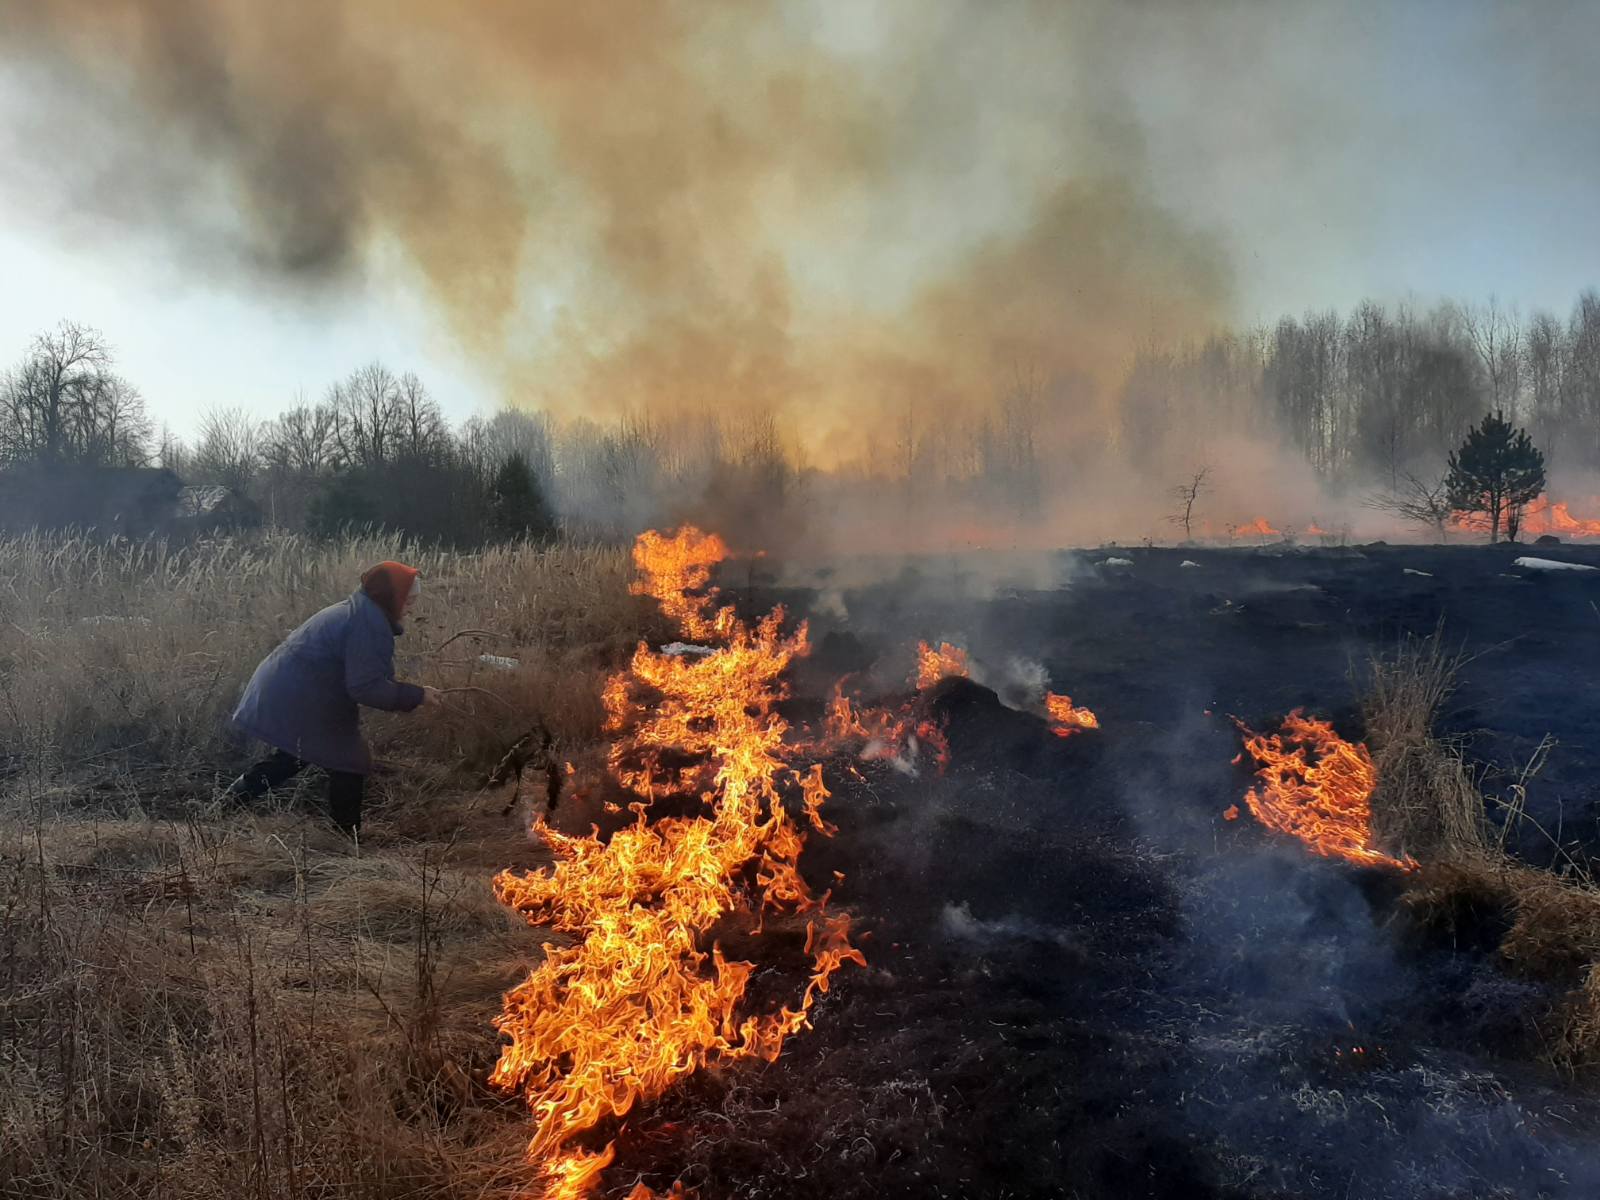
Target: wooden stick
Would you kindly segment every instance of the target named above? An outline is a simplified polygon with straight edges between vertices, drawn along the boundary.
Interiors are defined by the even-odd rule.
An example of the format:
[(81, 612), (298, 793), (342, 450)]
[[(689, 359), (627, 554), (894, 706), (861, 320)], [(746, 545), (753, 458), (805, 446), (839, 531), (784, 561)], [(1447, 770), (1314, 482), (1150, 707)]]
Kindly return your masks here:
[(480, 629), (466, 629), (452, 635), (430, 652), (433, 654), (437, 654), (454, 641), (466, 636), (478, 636), (487, 637), (508, 641), (510, 636), (493, 631)]

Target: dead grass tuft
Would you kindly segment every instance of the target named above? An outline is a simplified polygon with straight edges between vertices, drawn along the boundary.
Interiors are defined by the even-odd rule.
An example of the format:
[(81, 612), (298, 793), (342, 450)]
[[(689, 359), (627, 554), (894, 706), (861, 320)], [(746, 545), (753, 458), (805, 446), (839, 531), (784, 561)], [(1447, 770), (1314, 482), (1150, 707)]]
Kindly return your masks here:
[(1379, 782), (1372, 800), (1373, 823), (1381, 843), (1424, 863), (1411, 881), (1403, 901), (1416, 924), (1455, 941), (1493, 949), (1513, 972), (1570, 989), (1545, 1025), (1546, 1055), (1553, 1064), (1570, 1070), (1600, 1062), (1600, 887), (1580, 863), (1567, 859), (1560, 873), (1531, 867), (1505, 854), (1506, 833), (1524, 820), (1528, 778), (1537, 773), (1551, 744), (1546, 740), (1512, 789), (1510, 801), (1497, 801), (1502, 825), (1497, 836), (1488, 806), (1459, 745), (1439, 738), (1433, 728), (1465, 661), (1460, 653), (1446, 650), (1440, 628), (1427, 638), (1407, 638), (1392, 656), (1372, 659), (1363, 710)]
[(1407, 637), (1390, 657), (1372, 657), (1363, 708), (1368, 744), (1377, 769), (1378, 785), (1371, 802), (1374, 831), (1381, 845), (1420, 859), (1449, 860), (1482, 854), (1489, 842), (1484, 799), (1459, 745), (1439, 739), (1434, 732), (1439, 710), (1452, 693), (1464, 658), (1444, 647), (1441, 629), (1428, 638)]
[(1519, 975), (1570, 989), (1552, 1014), (1543, 1022), (1546, 1058), (1561, 1069), (1574, 1070), (1600, 1062), (1600, 887), (1583, 875), (1560, 875), (1514, 862), (1495, 849), (1474, 857), (1423, 866), (1402, 900), (1416, 923), (1457, 943), (1476, 944), (1495, 950), (1507, 967)]

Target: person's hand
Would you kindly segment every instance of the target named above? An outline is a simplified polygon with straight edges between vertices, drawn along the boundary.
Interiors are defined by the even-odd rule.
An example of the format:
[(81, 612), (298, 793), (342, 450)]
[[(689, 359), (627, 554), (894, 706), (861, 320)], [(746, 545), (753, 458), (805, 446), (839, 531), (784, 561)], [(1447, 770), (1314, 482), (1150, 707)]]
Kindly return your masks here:
[(441, 692), (437, 688), (427, 685), (422, 685), (423, 696), (422, 707), (439, 704), (441, 699)]

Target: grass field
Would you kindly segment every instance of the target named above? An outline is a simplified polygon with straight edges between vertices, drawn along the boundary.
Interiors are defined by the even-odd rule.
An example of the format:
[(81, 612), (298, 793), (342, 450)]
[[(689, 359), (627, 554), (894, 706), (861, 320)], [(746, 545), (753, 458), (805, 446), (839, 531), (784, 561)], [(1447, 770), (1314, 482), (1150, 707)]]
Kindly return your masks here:
[[(480, 786), (511, 743), (531, 729), (547, 730), (557, 755), (580, 757), (599, 733), (601, 682), (657, 618), (629, 592), (625, 549), (521, 546), (468, 555), (421, 551), (374, 538), (322, 545), (289, 538), (191, 547), (111, 546), (65, 537), (0, 541), (0, 1111), (0, 1189), (7, 1197), (447, 1197), (513, 1194), (528, 1177), (520, 1159), (529, 1124), (519, 1104), (488, 1093), (480, 1082), (499, 1044), (489, 1018), (539, 953), (535, 934), (492, 901), (492, 872), (539, 860), (526, 835), (526, 806), (506, 815), (510, 787)], [(325, 823), (318, 779), (244, 809), (217, 796), (249, 750), (230, 743), (224, 719), (255, 663), (306, 615), (352, 591), (363, 566), (391, 556), (421, 567), (425, 591), (396, 658), (399, 675), (451, 690), (443, 705), (411, 716), (372, 715), (367, 728), (385, 772), (374, 779), (359, 848)], [(518, 661), (512, 670), (479, 660), (484, 653)]]

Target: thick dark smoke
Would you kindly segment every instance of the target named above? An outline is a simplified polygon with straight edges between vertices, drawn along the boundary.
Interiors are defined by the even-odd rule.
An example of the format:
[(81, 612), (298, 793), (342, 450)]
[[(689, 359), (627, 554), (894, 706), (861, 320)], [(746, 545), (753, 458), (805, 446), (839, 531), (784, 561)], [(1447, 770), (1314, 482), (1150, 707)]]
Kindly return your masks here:
[[(652, 452), (682, 459), (698, 428), (777, 430), (787, 454), (831, 473), (808, 521), (856, 547), (1082, 542), (1172, 534), (1170, 489), (1209, 465), (1211, 535), (1262, 516), (1283, 527), (1375, 530), (1356, 496), (1330, 497), (1236, 379), (1204, 380), (1173, 414), (1163, 354), (1263, 318), (1261, 290), (1340, 305), (1380, 247), (1414, 272), (1375, 286), (1469, 295), (1488, 270), (1480, 247), (1562, 224), (1592, 187), (1593, 164), (1560, 148), (1595, 112), (1585, 72), (1593, 22), (1582, 6), (1357, 8), (1229, 1), (852, 3), (847, 0), (461, 0), (349, 0), (336, 6), (301, 0), (0, 0), (0, 141), (15, 188), (66, 238), (154, 239), (166, 258), (285, 296), (365, 278), (409, 280), (514, 405), (649, 424)], [(860, 477), (955, 480), (958, 494), (885, 496), (853, 485)], [(670, 511), (640, 487), (612, 507), (663, 520), (706, 513)], [(1528, 169), (1496, 171), (1495, 147), (1515, 147)], [(1440, 206), (1446, 179), (1483, 204)], [(725, 489), (699, 509), (734, 510)]]
[(308, 286), (350, 277), (391, 239), (404, 246), (462, 335), (478, 345), (502, 323), (515, 299), (517, 259), (528, 217), (502, 152), (469, 134), (465, 118), (415, 45), (402, 62), (391, 51), (402, 40), (382, 32), (383, 5), (215, 3), (204, 0), (53, 0), (40, 4), (0, 3), (6, 53), (28, 68), (27, 80), (42, 101), (18, 147), (49, 167), (45, 178), (67, 191), (67, 216), (83, 212), (123, 237), (144, 227), (187, 254), (195, 265)]
[[(925, 419), (990, 402), (1021, 373), (1046, 381), (1104, 380), (1141, 339), (1202, 333), (1229, 314), (1230, 272), (1217, 242), (1168, 210), (1151, 189), (1126, 100), (1094, 63), (1112, 5), (889, 5), (634, 1), (597, 5), (530, 0), (264, 5), (242, 0), (0, 0), (5, 50), (39, 103), (17, 148), (69, 210), (157, 234), (203, 263), (305, 284), (342, 280), (396, 250), (415, 267), (460, 340), (500, 371), (511, 399), (571, 412), (759, 411), (785, 416), (822, 463), (859, 458), (864, 428), (888, 442), (908, 406)], [(1099, 400), (1065, 416), (1068, 426), (1105, 420)]]

